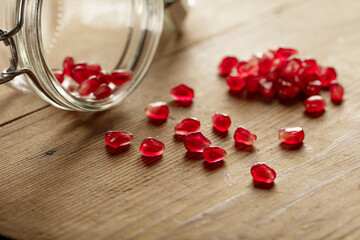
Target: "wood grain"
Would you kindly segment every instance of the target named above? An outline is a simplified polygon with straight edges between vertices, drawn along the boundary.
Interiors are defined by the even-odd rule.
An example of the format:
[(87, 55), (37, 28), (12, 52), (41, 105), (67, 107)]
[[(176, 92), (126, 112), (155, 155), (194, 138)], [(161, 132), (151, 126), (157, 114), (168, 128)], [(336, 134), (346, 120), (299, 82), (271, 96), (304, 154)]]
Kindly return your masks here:
[[(358, 78), (360, 71), (358, 64), (360, 33), (360, 3), (354, 0), (224, 1), (198, 1), (185, 25), (185, 34), (178, 45), (164, 46), (145, 80), (130, 98), (117, 108), (101, 113), (84, 113), (68, 112), (40, 105), (22, 113), (19, 108), (28, 105), (26, 98), (1, 88), (0, 106), (7, 106), (8, 98), (17, 99), (1, 118), (0, 145), (0, 234), (18, 239), (360, 239), (360, 164), (358, 157), (360, 150), (360, 99)], [(252, 53), (279, 46), (296, 46), (303, 56), (313, 56), (325, 65), (335, 66), (347, 93), (343, 105), (335, 106), (329, 102), (326, 113), (317, 119), (304, 116), (301, 102), (287, 105), (254, 97), (238, 97), (229, 94), (226, 85), (216, 72), (217, 63), (227, 53), (247, 59)], [(208, 166), (196, 155), (186, 153), (180, 140), (173, 136), (173, 126), (184, 117), (197, 117), (202, 123), (201, 131), (216, 145), (226, 149), (229, 155), (223, 165)], [(267, 190), (253, 188), (249, 169), (255, 162), (266, 162), (278, 172), (275, 187)], [(296, 150), (284, 150), (277, 139), (277, 130), (284, 126), (302, 126), (307, 134), (303, 146)], [(112, 129), (131, 131), (135, 136), (135, 142), (127, 149), (115, 151), (105, 147), (103, 137), (105, 132)], [(171, 113), (167, 123), (156, 125), (148, 122), (142, 110), (147, 103), (160, 100), (169, 102)], [(169, 89), (179, 83), (189, 84), (196, 90), (196, 97), (192, 105), (186, 109), (175, 105), (168, 94)], [(141, 157), (138, 148), (141, 141), (150, 135), (165, 142), (166, 150), (162, 158), (150, 159)], [(233, 145), (232, 134), (238, 125), (243, 125), (257, 133), (258, 139), (253, 148), (239, 150)], [(228, 135), (220, 135), (213, 131), (210, 120), (215, 111), (227, 112), (234, 121)], [(322, 92), (324, 98), (329, 99), (329, 92)]]

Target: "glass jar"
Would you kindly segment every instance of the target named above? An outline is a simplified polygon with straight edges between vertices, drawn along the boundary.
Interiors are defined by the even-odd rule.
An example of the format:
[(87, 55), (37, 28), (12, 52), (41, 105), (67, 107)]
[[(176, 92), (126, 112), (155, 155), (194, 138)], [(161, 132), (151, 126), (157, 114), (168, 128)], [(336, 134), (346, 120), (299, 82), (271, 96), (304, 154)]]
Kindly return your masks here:
[[(19, 91), (32, 92), (56, 107), (67, 110), (84, 111), (101, 111), (109, 108), (119, 103), (132, 92), (144, 77), (155, 55), (163, 29), (164, 17), (164, 8), (174, 3), (179, 4), (180, 1), (148, 0), (47, 0), (2, 0), (0, 8), (0, 28), (10, 30), (6, 32), (1, 30), (0, 38), (11, 51), (10, 61), (4, 56), (0, 61), (0, 66), (7, 69), (2, 74), (1, 83), (6, 83)], [(70, 77), (66, 77), (61, 84), (53, 73), (53, 69), (63, 69), (63, 59), (70, 56), (77, 62), (96, 63), (104, 70), (100, 73), (110, 75), (115, 70), (124, 70), (132, 76), (130, 81), (120, 86), (111, 82), (107, 84), (111, 91), (111, 96), (99, 99), (93, 93), (83, 96), (76, 91), (82, 83), (76, 82)], [(8, 55), (1, 52), (1, 56)]]

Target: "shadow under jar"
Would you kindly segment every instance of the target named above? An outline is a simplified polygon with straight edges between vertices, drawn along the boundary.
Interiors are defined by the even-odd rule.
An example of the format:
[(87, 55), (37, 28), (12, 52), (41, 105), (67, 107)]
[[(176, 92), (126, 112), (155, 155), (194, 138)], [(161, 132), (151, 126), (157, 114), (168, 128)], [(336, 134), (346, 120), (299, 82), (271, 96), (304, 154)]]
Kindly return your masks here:
[[(12, 57), (8, 59), (9, 54), (1, 52), (1, 68), (10, 67), (2, 73), (0, 83), (5, 83), (18, 90), (25, 92), (32, 92), (56, 107), (67, 110), (84, 111), (102, 111), (118, 104), (131, 93), (144, 77), (154, 57), (162, 32), (164, 20), (164, 4), (169, 5), (169, 1), (158, 0), (29, 0), (2, 0), (0, 8), (0, 28), (8, 31), (0, 31), (0, 40), (4, 42), (10, 51)], [(76, 91), (81, 85), (70, 77), (66, 77), (61, 84), (53, 73), (54, 69), (63, 69), (63, 60), (67, 57), (72, 57), (76, 63), (98, 64), (102, 67), (102, 72), (110, 75), (114, 71), (122, 70), (132, 73), (132, 79), (119, 87), (111, 82), (107, 85), (111, 88), (111, 95), (105, 98), (97, 99), (92, 92), (85, 96)]]

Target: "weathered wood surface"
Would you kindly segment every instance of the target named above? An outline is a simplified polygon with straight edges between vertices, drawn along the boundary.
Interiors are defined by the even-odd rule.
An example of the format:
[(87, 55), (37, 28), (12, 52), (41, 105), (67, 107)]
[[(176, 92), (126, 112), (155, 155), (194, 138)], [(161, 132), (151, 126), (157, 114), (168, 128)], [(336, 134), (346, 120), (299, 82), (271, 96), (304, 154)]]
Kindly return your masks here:
[[(360, 231), (360, 97), (359, 66), (360, 46), (360, 2), (353, 0), (296, 0), (252, 1), (224, 0), (211, 1), (199, 0), (185, 24), (185, 35), (177, 42), (163, 47), (144, 82), (121, 106), (106, 112), (93, 114), (62, 111), (49, 106), (32, 96), (23, 96), (4, 87), (0, 88), (1, 123), (0, 140), (0, 235), (18, 239), (360, 239)], [(304, 116), (300, 102), (289, 106), (280, 104), (276, 100), (268, 102), (258, 99), (237, 98), (228, 94), (226, 85), (216, 72), (218, 62), (226, 53), (248, 58), (252, 53), (279, 46), (297, 47), (303, 56), (313, 56), (325, 65), (335, 66), (346, 91), (346, 99), (341, 106), (328, 105), (326, 113), (317, 119)], [(202, 121), (202, 132), (212, 140), (213, 144), (225, 148), (228, 154), (225, 164), (217, 168), (204, 165), (203, 160), (186, 153), (180, 141), (173, 137), (173, 127), (180, 119), (192, 116)], [(274, 188), (267, 190), (253, 188), (249, 169), (255, 162), (266, 162), (279, 173)], [(295, 150), (284, 150), (277, 139), (278, 129), (284, 126), (302, 126), (307, 134), (302, 148)], [(106, 148), (103, 140), (104, 132), (113, 129), (131, 131), (135, 136), (135, 141), (126, 151), (114, 151)], [(158, 100), (168, 101), (171, 107), (170, 119), (161, 126), (150, 124), (142, 111), (146, 104)], [(188, 84), (196, 90), (196, 98), (190, 107), (181, 109), (172, 102), (167, 90), (179, 83)], [(141, 156), (138, 150), (140, 142), (149, 135), (166, 142), (166, 150), (162, 158), (151, 161)], [(258, 140), (252, 149), (239, 150), (234, 147), (232, 134), (237, 125), (244, 125), (258, 134)], [(228, 113), (233, 118), (233, 124), (227, 136), (220, 136), (213, 132), (210, 121), (212, 114), (217, 111)], [(323, 96), (328, 99), (328, 92), (323, 92)]]

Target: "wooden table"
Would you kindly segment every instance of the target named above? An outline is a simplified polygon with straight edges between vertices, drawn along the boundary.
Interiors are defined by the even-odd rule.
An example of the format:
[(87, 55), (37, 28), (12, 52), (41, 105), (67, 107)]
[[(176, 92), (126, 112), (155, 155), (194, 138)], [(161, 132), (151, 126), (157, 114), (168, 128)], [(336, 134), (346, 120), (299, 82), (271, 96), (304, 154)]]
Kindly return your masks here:
[[(228, 0), (199, 0), (186, 20), (183, 37), (162, 47), (157, 58), (144, 82), (123, 104), (109, 111), (98, 113), (82, 113), (62, 111), (50, 106), (33, 96), (20, 94), (4, 86), (0, 87), (0, 147), (0, 235), (18, 239), (360, 239), (360, 83), (359, 79), (360, 33), (360, 0), (262, 0), (250, 1)], [(285, 46), (298, 48), (302, 56), (312, 56), (324, 65), (335, 66), (346, 91), (345, 101), (339, 107), (329, 103), (325, 114), (317, 118), (310, 118), (304, 115), (301, 101), (291, 105), (280, 104), (277, 100), (267, 102), (257, 98), (238, 98), (230, 95), (224, 80), (217, 75), (217, 66), (221, 58), (229, 53), (246, 60), (252, 53), (278, 47)], [(203, 160), (186, 152), (181, 141), (173, 136), (173, 126), (184, 117), (197, 117), (202, 123), (201, 131), (216, 145), (225, 148), (229, 155), (222, 166), (206, 166)], [(278, 175), (275, 186), (269, 190), (254, 188), (249, 170), (255, 162), (265, 162), (276, 170)], [(286, 126), (302, 126), (307, 134), (301, 149), (291, 150), (282, 148), (277, 138), (279, 128)], [(127, 150), (115, 151), (105, 147), (104, 132), (115, 129), (130, 131), (136, 136), (133, 143)], [(159, 100), (168, 101), (172, 111), (167, 122), (159, 126), (149, 123), (143, 111), (146, 104)], [(182, 108), (173, 103), (168, 93), (169, 89), (180, 83), (188, 84), (196, 90), (196, 97), (190, 107)], [(149, 136), (162, 140), (167, 146), (163, 158), (152, 160), (140, 156), (139, 149), (140, 141)], [(234, 147), (232, 135), (237, 125), (243, 125), (258, 134), (258, 140), (252, 149), (240, 150)], [(228, 113), (234, 120), (228, 135), (218, 135), (212, 130), (211, 117), (217, 111)], [(322, 94), (328, 101), (330, 95), (325, 90)]]

